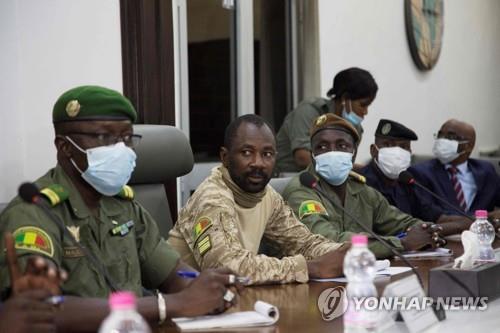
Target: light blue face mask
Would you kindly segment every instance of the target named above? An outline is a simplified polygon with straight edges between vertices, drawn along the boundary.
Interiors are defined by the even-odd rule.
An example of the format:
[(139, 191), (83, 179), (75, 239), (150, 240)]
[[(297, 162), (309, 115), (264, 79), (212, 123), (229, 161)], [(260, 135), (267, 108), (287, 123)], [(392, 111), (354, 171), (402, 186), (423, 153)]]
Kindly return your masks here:
[(314, 157), (315, 161), (315, 168), (316, 172), (330, 184), (336, 186), (343, 184), (346, 180), (353, 166), (352, 161), (353, 155), (352, 153), (336, 151), (331, 151)]
[(349, 102), (351, 111), (347, 113), (347, 109), (344, 105), (342, 113), (342, 117), (347, 120), (352, 124), (355, 126), (359, 126), (363, 120), (363, 118), (362, 118), (355, 113), (352, 109), (352, 105), (350, 99)]
[(113, 145), (96, 147), (85, 150), (80, 147), (70, 138), (66, 136), (66, 139), (74, 145), (79, 150), (87, 156), (88, 168), (83, 172), (76, 164), (73, 159), (70, 159), (73, 165), (81, 174), (83, 179), (89, 183), (95, 190), (104, 195), (109, 196), (113, 196), (119, 193), (123, 187), (129, 181), (136, 164), (136, 154), (132, 149), (126, 146), (123, 142), (119, 142)]

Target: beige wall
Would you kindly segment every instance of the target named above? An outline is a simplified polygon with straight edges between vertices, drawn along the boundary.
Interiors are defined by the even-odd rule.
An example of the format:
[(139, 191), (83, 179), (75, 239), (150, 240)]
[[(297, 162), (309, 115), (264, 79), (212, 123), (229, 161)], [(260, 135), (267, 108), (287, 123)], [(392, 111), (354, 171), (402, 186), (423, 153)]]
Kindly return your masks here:
[(345, 67), (356, 66), (366, 68), (372, 72), (380, 88), (378, 96), (371, 108), (368, 116), (364, 122), (365, 134), (358, 157), (360, 161), (369, 157), (369, 145), (373, 139), (373, 134), (380, 118), (390, 118), (401, 122), (415, 130), (421, 139), (412, 146), (415, 153), (430, 153), (433, 140), (432, 136), (446, 119), (453, 117), (472, 123), (478, 132), (476, 148), (498, 146), (500, 142), (500, 52), (500, 0), (482, 0), (478, 1), (462, 0), (445, 1), (445, 22), (442, 52), (436, 67), (431, 72), (422, 72), (416, 69), (411, 58), (406, 37), (404, 17), (404, 0), (369, 1), (361, 0), (319, 0), (320, 53), (321, 63), (321, 90), (323, 94), (330, 88), (334, 74)]
[(62, 92), (77, 85), (90, 84), (103, 85), (122, 91), (121, 45), (118, 0), (1, 0), (0, 8), (0, 84), (0, 202), (8, 201), (15, 195), (20, 182), (34, 180), (39, 177), (55, 164), (55, 149), (53, 145), (53, 131), (51, 121), (51, 112), (54, 102)]

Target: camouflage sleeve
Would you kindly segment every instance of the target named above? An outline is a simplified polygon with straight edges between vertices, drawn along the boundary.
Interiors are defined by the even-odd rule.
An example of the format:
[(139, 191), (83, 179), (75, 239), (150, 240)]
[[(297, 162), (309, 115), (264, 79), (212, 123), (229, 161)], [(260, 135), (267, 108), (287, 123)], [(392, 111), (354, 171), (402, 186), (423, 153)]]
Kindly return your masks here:
[[(350, 241), (353, 234), (361, 233), (371, 237), (368, 233), (362, 232), (354, 232), (347, 230), (343, 230), (344, 221), (342, 220), (342, 216), (331, 209), (329, 211), (326, 209), (329, 205), (323, 202), (321, 197), (315, 191), (302, 187), (297, 187), (290, 191), (285, 192), (288, 203), (303, 224), (314, 233), (322, 235), (331, 240), (338, 242), (343, 242)], [(371, 238), (369, 242), (369, 247), (378, 259), (392, 257), (392, 252), (377, 240)], [(401, 250), (402, 246), (398, 238), (390, 236), (379, 236), (395, 248)]]
[(177, 265), (179, 258), (179, 254), (171, 248), (165, 240), (161, 237), (156, 223), (150, 214), (138, 203), (134, 201), (134, 210), (139, 222), (136, 226), (136, 239), (141, 267), (141, 274), (143, 278), (145, 286), (152, 289), (158, 288), (168, 277), (173, 271)]
[(225, 267), (242, 276), (248, 276), (254, 284), (277, 282), (285, 283), (294, 281), (301, 282), (308, 282), (307, 264), (304, 256), (299, 254), (279, 259), (260, 254), (255, 254), (245, 249), (240, 239), (239, 231), (236, 225), (237, 216), (232, 204), (228, 198), (221, 198), (220, 200), (206, 201), (197, 209), (191, 213), (182, 225), (178, 225), (177, 229), (185, 240), (193, 254), (195, 261), (201, 269)]
[(44, 213), (39, 207), (17, 201), (8, 206), (0, 216), (0, 235), (2, 235), (0, 242), (0, 290), (9, 286), (10, 282), (8, 269), (6, 263), (4, 237), (5, 232), (11, 232), (15, 240), (15, 247), (19, 264), (24, 267), (26, 259), (31, 255), (36, 255), (43, 256), (53, 261), (56, 265), (60, 267), (62, 258), (61, 233), (58, 228)]
[(292, 152), (296, 150), (301, 148), (310, 150), (310, 138), (309, 131), (313, 122), (315, 118), (318, 114), (318, 112), (311, 103), (307, 102), (302, 102), (295, 110), (294, 115), (289, 127), (289, 136), (291, 140), (291, 148)]
[(329, 240), (320, 234), (313, 233), (301, 223), (294, 214), (292, 210), (284, 201), (280, 195), (273, 190), (273, 206), (275, 207), (271, 221), (267, 226), (265, 232), (265, 236), (280, 247), (282, 254), (287, 255), (293, 255), (302, 254), (309, 260), (339, 248), (341, 244), (335, 241)]

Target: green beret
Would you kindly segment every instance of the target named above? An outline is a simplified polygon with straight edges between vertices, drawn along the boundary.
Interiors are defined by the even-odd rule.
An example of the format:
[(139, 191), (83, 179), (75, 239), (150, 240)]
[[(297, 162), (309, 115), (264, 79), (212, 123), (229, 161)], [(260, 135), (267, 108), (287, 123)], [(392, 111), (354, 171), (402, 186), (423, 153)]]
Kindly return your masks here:
[(53, 123), (72, 121), (99, 120), (129, 120), (134, 123), (138, 115), (130, 101), (119, 92), (104, 87), (96, 86), (80, 86), (67, 91), (60, 96), (53, 108)]
[(377, 127), (375, 134), (376, 137), (386, 138), (393, 139), (403, 139), (412, 141), (419, 140), (415, 132), (403, 125), (397, 122), (391, 120), (385, 119), (381, 119)]
[(333, 129), (340, 130), (346, 132), (352, 136), (355, 144), (357, 145), (360, 141), (360, 137), (357, 131), (353, 125), (348, 121), (343, 118), (336, 115), (332, 113), (326, 113), (316, 118), (310, 130), (310, 135), (311, 139), (319, 132), (326, 129)]

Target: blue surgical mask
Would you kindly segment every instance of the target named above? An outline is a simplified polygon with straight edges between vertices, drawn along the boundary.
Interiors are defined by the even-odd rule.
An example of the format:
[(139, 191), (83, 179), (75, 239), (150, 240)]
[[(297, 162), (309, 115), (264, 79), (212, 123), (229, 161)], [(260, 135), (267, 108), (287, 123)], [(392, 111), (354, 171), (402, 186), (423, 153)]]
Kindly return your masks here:
[(119, 142), (113, 145), (96, 147), (85, 150), (80, 147), (70, 138), (66, 136), (66, 139), (74, 145), (79, 150), (87, 156), (88, 167), (84, 172), (77, 166), (72, 158), (71, 161), (75, 168), (80, 172), (83, 179), (92, 186), (95, 190), (104, 195), (109, 196), (113, 196), (119, 193), (123, 186), (127, 184), (135, 167), (136, 154), (132, 149), (126, 146), (123, 142)]
[(342, 113), (342, 117), (347, 120), (352, 124), (355, 126), (359, 126), (363, 120), (363, 119), (354, 112), (353, 113), (351, 101), (349, 100), (350, 107), (351, 111), (349, 113), (347, 110), (345, 106), (346, 105), (344, 105)]
[(352, 161), (353, 155), (352, 153), (336, 151), (331, 151), (314, 157), (315, 162), (315, 168), (316, 172), (330, 184), (336, 186), (343, 184), (346, 180), (353, 166)]

